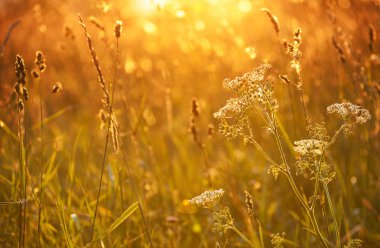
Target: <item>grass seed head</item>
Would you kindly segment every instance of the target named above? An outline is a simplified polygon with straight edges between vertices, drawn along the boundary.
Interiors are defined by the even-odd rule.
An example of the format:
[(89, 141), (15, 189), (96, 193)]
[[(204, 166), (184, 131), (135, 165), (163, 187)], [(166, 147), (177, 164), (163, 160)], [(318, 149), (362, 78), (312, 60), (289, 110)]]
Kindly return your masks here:
[(51, 92), (53, 93), (57, 93), (63, 89), (61, 88), (63, 88), (61, 83), (60, 82), (56, 82), (53, 87)]
[(20, 55), (16, 55), (16, 57), (15, 70), (18, 84), (25, 85), (26, 83), (26, 73), (25, 64), (23, 59)]
[(119, 20), (115, 22), (114, 33), (115, 33), (115, 37), (118, 38), (121, 36), (122, 30), (122, 24), (123, 24), (121, 20)]
[(36, 54), (35, 64), (37, 65), (40, 72), (42, 72), (46, 70), (46, 60), (44, 55), (41, 51), (37, 51)]

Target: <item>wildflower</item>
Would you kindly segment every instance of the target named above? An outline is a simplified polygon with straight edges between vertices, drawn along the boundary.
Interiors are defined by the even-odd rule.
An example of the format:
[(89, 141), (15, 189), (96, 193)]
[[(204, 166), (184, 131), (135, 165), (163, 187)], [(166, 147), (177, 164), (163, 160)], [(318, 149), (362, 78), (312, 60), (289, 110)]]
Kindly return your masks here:
[(225, 106), (218, 111), (214, 113), (214, 118), (221, 120), (219, 127), (220, 132), (229, 139), (236, 138), (237, 136), (241, 136), (247, 140), (252, 136), (252, 131), (249, 124), (247, 112), (252, 108), (258, 108), (263, 111), (275, 112), (278, 107), (277, 100), (273, 97), (274, 93), (273, 91), (272, 82), (265, 80), (265, 71), (272, 66), (269, 64), (263, 64), (250, 72), (231, 80), (228, 79), (224, 80), (224, 86), (229, 89), (233, 90), (238, 96), (229, 100), (228, 100)]
[(323, 152), (327, 145), (327, 142), (321, 140), (311, 139), (305, 139), (307, 140), (302, 140), (294, 142), (295, 145), (294, 150), (302, 156), (308, 155), (309, 154), (317, 156), (318, 155), (322, 155)]
[(264, 76), (267, 69), (271, 68), (271, 64), (263, 64), (252, 71), (244, 74), (244, 75), (240, 77), (236, 77), (235, 79), (230, 80), (228, 79), (224, 80), (224, 81), (223, 85), (227, 88), (232, 90), (237, 91), (243, 86), (252, 86), (254, 83), (259, 82), (264, 80)]
[(228, 207), (226, 207), (220, 210), (213, 211), (213, 217), (214, 223), (212, 231), (220, 234), (220, 236), (221, 236), (227, 232), (227, 230), (233, 227), (233, 219), (230, 212)]
[(371, 117), (369, 111), (357, 105), (352, 104), (348, 102), (344, 103), (336, 103), (331, 105), (327, 107), (327, 113), (329, 114), (333, 114), (345, 121), (353, 121), (358, 124), (363, 124), (367, 122)]
[(348, 241), (347, 245), (344, 245), (344, 248), (362, 248), (362, 245), (363, 241), (359, 239), (352, 239)]
[(214, 206), (224, 193), (224, 190), (222, 189), (218, 189), (220, 190), (212, 190), (203, 192), (202, 194), (191, 199), (189, 201), (191, 204), (199, 206), (199, 207), (210, 208)]
[(285, 233), (283, 232), (282, 234), (278, 233), (276, 234), (272, 234), (271, 237), (271, 243), (274, 248), (281, 248), (282, 246), (283, 240), (284, 242)]
[(214, 113), (214, 118), (219, 119), (230, 118), (235, 116), (242, 112), (243, 112), (244, 108), (240, 101), (238, 100), (240, 99), (234, 98), (227, 101), (227, 104), (218, 111)]

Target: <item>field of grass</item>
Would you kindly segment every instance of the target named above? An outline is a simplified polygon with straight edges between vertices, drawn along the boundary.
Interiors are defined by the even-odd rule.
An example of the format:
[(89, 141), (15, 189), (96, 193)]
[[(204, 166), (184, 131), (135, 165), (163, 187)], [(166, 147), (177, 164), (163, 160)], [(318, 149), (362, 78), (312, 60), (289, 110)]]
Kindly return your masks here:
[(286, 0), (280, 1), (258, 0), (65, 0), (0, 0), (0, 247), (258, 247), (341, 248), (380, 247), (380, 37), (380, 0)]

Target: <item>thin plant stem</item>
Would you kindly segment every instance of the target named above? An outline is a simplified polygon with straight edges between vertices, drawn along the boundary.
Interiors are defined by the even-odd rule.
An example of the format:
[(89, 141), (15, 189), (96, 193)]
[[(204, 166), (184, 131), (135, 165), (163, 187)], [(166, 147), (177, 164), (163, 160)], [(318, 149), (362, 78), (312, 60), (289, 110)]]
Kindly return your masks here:
[[(303, 109), (303, 111), (305, 122), (306, 127), (308, 127), (309, 123), (308, 123), (309, 121), (307, 112), (305, 103), (304, 98), (304, 93), (302, 87), (302, 86), (298, 89), (300, 93), (300, 96)], [(301, 78), (301, 75), (299, 75), (299, 78)]]
[(121, 143), (120, 143), (124, 159), (126, 163), (127, 170), (129, 178), (130, 178), (131, 186), (133, 192), (138, 203), (140, 213), (142, 217), (144, 225), (147, 235), (149, 242), (151, 248), (153, 248), (153, 246), (150, 234), (147, 223), (142, 206), (137, 190), (135, 186), (134, 178), (131, 171), (128, 161), (126, 153), (123, 142), (121, 140)]
[(92, 243), (93, 236), (96, 219), (99, 201), (100, 194), (102, 182), (104, 171), (106, 159), (107, 152), (108, 146), (109, 137), (111, 121), (111, 118), (109, 117), (105, 144), (103, 154), (102, 166), (100, 178), (98, 186), (97, 197), (95, 208), (92, 225), (91, 227), (90, 242), (88, 243)]
[(237, 234), (248, 244), (249, 244), (250, 247), (256, 247), (248, 238), (233, 225), (230, 228)]
[(268, 154), (267, 154), (256, 140), (252, 138), (249, 138), (249, 143), (250, 141), (267, 160), (269, 162), (274, 165), (280, 166), (274, 161), (274, 160), (270, 158)]
[(27, 173), (26, 156), (26, 152), (25, 145), (27, 141), (26, 130), (26, 113), (25, 108), (27, 107), (24, 107), (23, 115), (24, 123), (24, 140), (22, 148), (23, 154), (22, 153), (23, 171), (23, 185), (24, 191), (23, 210), (23, 237), (22, 242), (23, 240), (23, 245), (21, 246), (25, 247), (26, 226), (26, 218), (27, 198)]
[(272, 120), (271, 122), (272, 124), (277, 145), (280, 152), (281, 157), (286, 168), (285, 172), (283, 171), (285, 174), (295, 194), (299, 200), (306, 211), (312, 223), (313, 228), (317, 235), (323, 247), (327, 248), (328, 246), (325, 240), (325, 239), (320, 231), (316, 218), (310, 210), (307, 204), (304, 200), (296, 185), (296, 184), (291, 174), (289, 165), (288, 165), (284, 151), (281, 142), (280, 137), (278, 133), (277, 126), (274, 109), (273, 105), (272, 105), (267, 96), (267, 101), (270, 108), (270, 111)]
[(43, 190), (42, 185), (43, 187), (43, 181), (44, 161), (44, 130), (43, 117), (43, 113), (42, 102), (43, 104), (41, 89), (41, 80), (39, 80), (39, 104), (40, 112), (41, 132), (41, 161), (40, 180), (40, 188), (39, 201), (38, 220), (37, 228), (38, 238), (38, 247), (40, 247), (41, 243), (41, 220), (42, 206)]
[(334, 209), (332, 203), (328, 188), (326, 184), (325, 183), (321, 183), (323, 184), (324, 191), (326, 195), (329, 208), (331, 215), (333, 219), (335, 232), (336, 240), (336, 244), (337, 248), (339, 248), (341, 247), (340, 238), (340, 234), (339, 227), (337, 221), (337, 220)]
[[(123, 141), (120, 141), (120, 143), (124, 159), (126, 163), (127, 170), (129, 178), (130, 178), (132, 190), (135, 196), (138, 203), (139, 210), (142, 217), (145, 229), (149, 242), (151, 248), (153, 248), (153, 246), (149, 230), (147, 223), (142, 206), (141, 202), (138, 195), (137, 190), (135, 186), (134, 179), (129, 166), (128, 161), (123, 143)], [(116, 40), (116, 54), (115, 58), (114, 77), (112, 90), (111, 97), (111, 112), (114, 98), (114, 94), (116, 86), (117, 67), (119, 52), (118, 53), (119, 47), (118, 37)], [(119, 179), (121, 195), (121, 200), (123, 201), (123, 190), (122, 183), (121, 179)], [(119, 177), (121, 177), (121, 169), (120, 167), (119, 173)], [(124, 204), (122, 201), (122, 207)]]
[(310, 210), (308, 206), (302, 197), (302, 196), (298, 190), (298, 189), (290, 173), (286, 172), (285, 174), (290, 184), (293, 191), (302, 205), (306, 211), (312, 224), (313, 228), (317, 235), (323, 247), (328, 248), (328, 246), (319, 228), (317, 221), (315, 217)]
[[(21, 172), (21, 195), (19, 217), (19, 243), (20, 247), (23, 247), (23, 229), (22, 223), (23, 209), (23, 186), (24, 178), (23, 180), (24, 175), (23, 170), (23, 158), (22, 151), (23, 141), (21, 127), (21, 111), (19, 107), (17, 105), (18, 111), (18, 124), (19, 144), (19, 160)], [(21, 101), (20, 100), (20, 97), (18, 95), (17, 102)]]

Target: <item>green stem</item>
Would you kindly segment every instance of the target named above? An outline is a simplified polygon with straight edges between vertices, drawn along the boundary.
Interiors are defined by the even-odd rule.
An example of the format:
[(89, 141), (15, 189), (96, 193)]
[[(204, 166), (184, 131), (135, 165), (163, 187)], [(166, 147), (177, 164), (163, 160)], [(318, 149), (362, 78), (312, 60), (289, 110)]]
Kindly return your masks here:
[(257, 141), (252, 138), (249, 138), (249, 142), (251, 142), (259, 151), (271, 164), (279, 166), (276, 162), (269, 157), (269, 156), (257, 142)]
[(334, 209), (332, 203), (328, 188), (326, 184), (324, 183), (322, 183), (323, 185), (329, 207), (330, 212), (333, 219), (335, 232), (336, 240), (336, 242), (337, 248), (339, 248), (341, 247), (340, 238), (340, 233), (339, 228), (336, 217)]
[[(19, 160), (21, 172), (21, 182), (22, 180), (21, 187), (21, 196), (19, 212), (19, 246), (22, 247), (23, 241), (23, 232), (22, 227), (23, 229), (22, 223), (23, 223), (22, 219), (23, 213), (24, 195), (23, 188), (24, 180), (23, 151), (23, 142), (21, 126), (21, 111), (19, 107), (20, 106), (17, 106), (18, 110), (18, 125), (19, 145)], [(20, 100), (20, 97), (18, 96), (17, 102), (21, 101)]]
[(313, 228), (317, 235), (323, 247), (328, 248), (328, 246), (320, 230), (316, 219), (315, 216), (310, 210), (308, 206), (302, 197), (302, 196), (298, 190), (296, 185), (290, 173), (285, 173), (286, 176), (290, 184), (293, 191), (302, 205), (306, 211), (312, 223)]
[(233, 224), (230, 228), (234, 231), (247, 243), (252, 247), (256, 247), (255, 246), (242, 232), (240, 232)]
[(43, 188), (42, 190), (43, 184), (43, 180), (44, 160), (44, 137), (43, 133), (44, 129), (43, 118), (42, 99), (41, 88), (41, 82), (39, 79), (39, 100), (41, 129), (41, 161), (40, 180), (40, 185), (39, 204), (38, 217), (37, 232), (38, 238), (37, 236), (38, 241), (37, 246), (39, 248), (41, 245), (41, 220), (42, 206)]
[(274, 107), (272, 106), (271, 102), (268, 97), (267, 101), (270, 108), (270, 111), (272, 115), (272, 120), (274, 132), (274, 134), (280, 153), (281, 157), (286, 168), (285, 172), (282, 170), (285, 174), (295, 194), (299, 200), (306, 211), (312, 223), (313, 228), (317, 235), (320, 241), (324, 248), (328, 248), (328, 246), (325, 240), (325, 239), (320, 231), (317, 220), (313, 214), (310, 210), (307, 203), (304, 200), (296, 185), (294, 180), (291, 174), (289, 165), (287, 163), (286, 158), (281, 142), (280, 137), (278, 133), (276, 120), (275, 115)]

